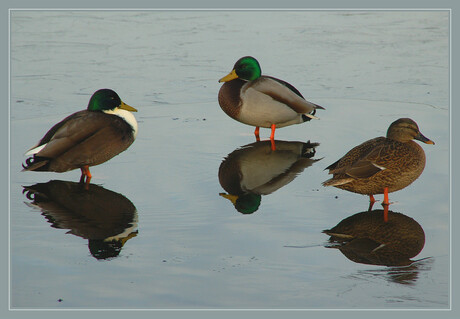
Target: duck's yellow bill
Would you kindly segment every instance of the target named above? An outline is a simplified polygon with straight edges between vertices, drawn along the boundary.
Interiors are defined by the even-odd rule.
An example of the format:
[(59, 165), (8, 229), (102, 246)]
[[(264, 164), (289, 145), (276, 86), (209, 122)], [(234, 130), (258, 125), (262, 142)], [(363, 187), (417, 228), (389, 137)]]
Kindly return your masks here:
[(219, 82), (227, 82), (238, 78), (238, 75), (237, 75), (235, 70), (233, 69), (229, 74), (219, 80)]
[(137, 112), (137, 108), (136, 110), (135, 108), (128, 105), (123, 102), (121, 102), (121, 106), (120, 104), (119, 108), (122, 109), (132, 112)]

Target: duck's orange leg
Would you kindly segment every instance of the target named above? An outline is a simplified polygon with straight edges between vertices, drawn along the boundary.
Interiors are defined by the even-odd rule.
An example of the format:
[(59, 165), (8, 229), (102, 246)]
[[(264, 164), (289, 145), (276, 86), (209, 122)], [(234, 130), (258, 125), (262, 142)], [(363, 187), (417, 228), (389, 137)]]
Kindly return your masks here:
[(370, 196), (369, 194), (370, 202), (368, 211), (371, 211), (376, 200), (375, 199), (373, 195), (371, 194)]
[[(92, 177), (91, 173), (90, 172), (89, 167), (88, 165), (84, 165), (81, 169), (82, 174), (80, 180), (81, 183), (85, 183), (85, 188), (88, 189), (89, 189), (89, 184)], [(86, 176), (86, 181), (85, 179)]]
[(276, 149), (274, 137), (276, 128), (276, 124), (272, 124), (271, 127), (271, 136), (270, 134), (271, 147), (272, 151), (275, 151)]
[(384, 222), (388, 222), (388, 213), (390, 202), (389, 204), (388, 187), (385, 187), (384, 190), (384, 199), (382, 203), (382, 204), (384, 208)]
[(272, 124), (271, 127), (271, 132), (270, 139), (273, 140), (274, 140), (275, 132), (276, 128), (276, 124)]
[(272, 133), (270, 135), (270, 141), (272, 145), (272, 151), (276, 151), (275, 140), (275, 136), (276, 124), (272, 124)]
[(257, 125), (254, 132), (254, 134), (256, 137), (256, 141), (260, 141), (259, 130), (260, 129)]
[(383, 200), (382, 205), (390, 205), (388, 191), (388, 187), (385, 187), (384, 190), (384, 202)]
[(86, 176), (84, 172), (83, 168), (80, 168), (82, 173), (80, 179), (80, 181), (79, 182), (83, 184), (85, 182), (85, 178)]

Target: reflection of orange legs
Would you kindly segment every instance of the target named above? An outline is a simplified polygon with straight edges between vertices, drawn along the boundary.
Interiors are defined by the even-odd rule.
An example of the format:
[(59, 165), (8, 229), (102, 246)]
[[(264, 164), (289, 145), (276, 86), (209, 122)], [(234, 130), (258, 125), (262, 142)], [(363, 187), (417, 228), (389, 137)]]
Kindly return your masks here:
[[(81, 169), (82, 174), (80, 179), (80, 183), (85, 183), (85, 189), (89, 189), (90, 179), (91, 181), (92, 176), (90, 172), (89, 167), (88, 165), (84, 165)], [(86, 176), (86, 180), (85, 178)]]
[(260, 141), (259, 131), (259, 127), (257, 126), (254, 132), (254, 133), (256, 137), (256, 141)]
[(384, 222), (388, 222), (388, 217), (389, 205), (383, 205), (384, 209)]
[(383, 200), (382, 204), (384, 208), (384, 222), (388, 222), (388, 211), (390, 203), (389, 204), (388, 187), (385, 187), (384, 190), (384, 202)]

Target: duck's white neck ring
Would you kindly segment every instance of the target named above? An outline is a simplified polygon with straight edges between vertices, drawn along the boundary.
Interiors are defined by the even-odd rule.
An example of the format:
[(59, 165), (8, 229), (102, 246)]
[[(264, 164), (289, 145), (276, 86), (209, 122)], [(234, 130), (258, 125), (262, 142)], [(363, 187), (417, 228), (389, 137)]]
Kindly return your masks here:
[(132, 112), (118, 108), (117, 108), (113, 110), (104, 110), (103, 112), (107, 114), (117, 115), (123, 119), (132, 127), (133, 131), (133, 135), (134, 139), (137, 137), (138, 125), (136, 120)]

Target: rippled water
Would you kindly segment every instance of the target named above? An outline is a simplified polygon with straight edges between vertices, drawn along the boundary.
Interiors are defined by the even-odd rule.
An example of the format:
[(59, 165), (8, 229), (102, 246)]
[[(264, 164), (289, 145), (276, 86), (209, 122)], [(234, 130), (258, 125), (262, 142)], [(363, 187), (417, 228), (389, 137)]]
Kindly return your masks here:
[[(450, 307), (449, 114), (448, 11), (373, 11), (11, 11), (11, 291), (11, 307), (47, 309), (137, 308), (148, 309), (186, 308), (261, 309), (445, 309)], [(324, 169), (353, 146), (375, 136), (384, 135), (390, 123), (401, 116), (415, 119), (424, 135), (435, 141), (436, 145), (422, 145), (428, 158), (424, 174), (409, 187), (390, 195), (390, 210), (410, 217), (424, 230), (424, 247), (410, 266), (387, 266), (368, 264), (372, 258), (363, 254), (373, 243), (365, 242), (355, 250), (346, 250), (323, 233), (348, 217), (368, 210), (367, 197), (320, 185), (328, 176)], [(24, 152), (41, 138), (47, 129), (70, 113), (85, 108), (92, 92), (105, 86), (116, 90), (124, 101), (138, 109), (139, 134), (134, 144), (125, 152), (92, 170), (92, 184), (87, 192), (77, 185), (80, 172), (56, 173), (20, 172)], [(309, 100), (327, 108), (318, 112), (319, 120), (276, 130), (277, 150), (271, 153), (269, 142), (254, 143), (253, 128), (234, 121), (224, 114), (217, 103), (218, 79), (230, 72), (235, 61), (244, 54), (257, 57), (264, 73), (281, 78), (296, 86)], [(261, 129), (262, 141), (267, 139), (270, 131)], [(230, 195), (244, 197), (242, 203)]]

